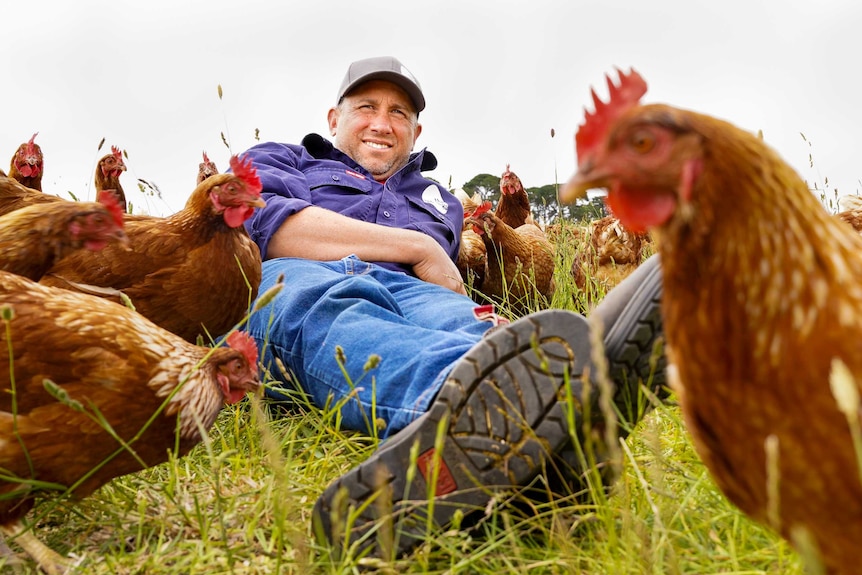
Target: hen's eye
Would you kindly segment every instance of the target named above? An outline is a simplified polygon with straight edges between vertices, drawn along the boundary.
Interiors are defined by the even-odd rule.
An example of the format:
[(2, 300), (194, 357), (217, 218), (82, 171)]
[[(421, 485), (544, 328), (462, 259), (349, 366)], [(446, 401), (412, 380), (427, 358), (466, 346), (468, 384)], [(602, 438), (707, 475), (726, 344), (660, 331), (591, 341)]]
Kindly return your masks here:
[(630, 145), (632, 149), (638, 153), (644, 154), (652, 150), (655, 144), (655, 139), (651, 134), (645, 131), (638, 131), (633, 134), (630, 140)]

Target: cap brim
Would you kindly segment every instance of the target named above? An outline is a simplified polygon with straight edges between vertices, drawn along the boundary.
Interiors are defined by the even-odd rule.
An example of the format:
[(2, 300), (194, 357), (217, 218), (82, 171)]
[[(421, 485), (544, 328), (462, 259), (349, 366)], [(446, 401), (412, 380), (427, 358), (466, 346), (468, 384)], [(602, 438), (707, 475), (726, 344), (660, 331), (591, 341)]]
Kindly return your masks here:
[(356, 78), (344, 88), (339, 97), (339, 101), (355, 88), (364, 83), (374, 80), (381, 80), (390, 82), (398, 86), (407, 93), (413, 103), (417, 113), (425, 109), (425, 101), (424, 96), (417, 85), (404, 76), (393, 71), (375, 71)]

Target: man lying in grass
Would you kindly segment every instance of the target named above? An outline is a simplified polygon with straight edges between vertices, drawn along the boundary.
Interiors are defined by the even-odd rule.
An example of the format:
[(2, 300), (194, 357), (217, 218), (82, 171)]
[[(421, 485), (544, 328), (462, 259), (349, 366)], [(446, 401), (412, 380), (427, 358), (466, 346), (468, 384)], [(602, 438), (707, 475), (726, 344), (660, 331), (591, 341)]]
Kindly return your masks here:
[[(271, 304), (272, 312), (253, 315), (247, 328), (263, 351), (264, 366), (287, 385), (298, 385), (317, 406), (339, 405), (343, 427), (379, 435), (386, 440), (371, 458), (330, 484), (314, 507), (314, 532), (335, 549), (389, 556), (410, 551), (430, 529), (444, 528), (455, 519), (483, 509), (496, 492), (524, 486), (541, 474), (561, 470), (575, 481), (584, 470), (580, 441), (585, 410), (596, 424), (602, 415), (596, 404), (599, 370), (592, 364), (590, 326), (581, 315), (559, 309), (542, 310), (509, 324), (485, 306), (478, 306), (467, 296), (456, 264), (464, 212), (456, 196), (420, 173), (437, 165), (429, 150), (411, 151), (423, 128), (417, 119), (426, 102), (418, 80), (394, 57), (377, 57), (351, 63), (327, 119), (332, 141), (311, 133), (298, 145), (267, 142), (247, 150), (261, 178), (266, 208), (257, 211), (245, 225), (263, 255), (262, 294), (283, 275), (285, 286)], [(593, 313), (601, 322), (610, 378), (616, 384), (618, 397), (636, 395), (640, 381), (663, 384), (662, 369), (651, 378), (649, 357), (660, 328), (658, 262), (654, 257), (604, 299)], [(368, 369), (371, 375), (354, 388), (351, 379)], [(274, 361), (277, 357), (292, 377)]]

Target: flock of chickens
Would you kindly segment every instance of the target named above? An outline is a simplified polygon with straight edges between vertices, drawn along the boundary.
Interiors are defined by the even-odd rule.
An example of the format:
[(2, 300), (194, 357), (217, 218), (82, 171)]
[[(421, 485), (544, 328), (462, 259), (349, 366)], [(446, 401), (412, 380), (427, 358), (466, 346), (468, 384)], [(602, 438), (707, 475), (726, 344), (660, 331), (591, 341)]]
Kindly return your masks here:
[[(464, 209), (464, 226), (457, 264), (464, 280), (471, 287), (474, 299), (502, 303), (521, 316), (538, 303), (547, 308), (554, 291), (555, 249), (532, 217), (529, 199), (520, 179), (507, 167), (500, 181), (500, 197), (495, 210), (491, 210), (491, 202), (483, 202), (478, 193), (472, 198), (460, 196)], [(537, 295), (545, 300), (541, 302), (531, 301)]]
[[(128, 204), (120, 179), (126, 168), (122, 151), (116, 147), (98, 161), (94, 178), (98, 202), (71, 202), (42, 192), (43, 156), (35, 135), (13, 155), (8, 176), (0, 171), (0, 313), (9, 328), (0, 340), (12, 351), (14, 374), (10, 392), (0, 396), (0, 437), (15, 437), (15, 442), (0, 443), (0, 469), (19, 480), (0, 483), (0, 531), (24, 548), (47, 573), (63, 572), (66, 561), (38, 541), (22, 520), (38, 496), (46, 493), (45, 485), (68, 487), (81, 498), (115, 477), (163, 462), (174, 443), (174, 428), (180, 428), (180, 455), (200, 441), (198, 422), (207, 430), (224, 402), (235, 402), (258, 387), (255, 341), (232, 329), (244, 318), (257, 294), (261, 273), (261, 256), (242, 225), (255, 208), (264, 207), (254, 166), (233, 157), (230, 174), (221, 174), (204, 153), (195, 189), (182, 210), (166, 218), (126, 213)], [(477, 301), (503, 303), (511, 313), (522, 314), (549, 304), (554, 292), (555, 247), (532, 217), (529, 199), (520, 179), (507, 168), (500, 181), (501, 197), (494, 211), (489, 202), (466, 198), (462, 248), (458, 264)], [(71, 459), (59, 456), (68, 445), (80, 442), (83, 435), (91, 448)], [(203, 347), (227, 333), (226, 347)], [(6, 353), (0, 369), (10, 369)], [(163, 415), (147, 424), (152, 413)]]
[[(649, 234), (631, 232), (622, 226), (615, 216), (607, 216), (582, 227), (554, 225), (545, 230), (534, 220), (529, 196), (519, 177), (507, 166), (500, 179), (500, 197), (493, 211), (491, 202), (483, 201), (479, 192), (470, 197), (460, 189), (455, 192), (464, 207), (465, 216), (457, 265), (473, 299), (480, 303), (496, 303), (516, 317), (549, 306), (556, 290), (554, 275), (559, 255), (566, 250), (574, 253), (571, 269), (573, 283), (588, 305), (631, 273), (646, 257)], [(564, 244), (563, 249), (557, 249), (557, 244)]]
[[(579, 170), (559, 195), (567, 203), (590, 189), (605, 187), (614, 216), (596, 222), (583, 234), (593, 253), (571, 265), (574, 280), (601, 265), (636, 266), (653, 242), (661, 260), (663, 279), (662, 309), (671, 381), (700, 456), (728, 498), (755, 519), (775, 529), (830, 574), (858, 573), (857, 545), (862, 536), (862, 433), (860, 401), (862, 366), (862, 237), (855, 231), (860, 213), (829, 215), (792, 168), (758, 137), (712, 117), (661, 104), (640, 104), (647, 85), (634, 70), (608, 82), (610, 97), (606, 103), (593, 92), (594, 111), (588, 112), (575, 138)], [(0, 315), (4, 323), (2, 371), (14, 357), (14, 375), (0, 401), (0, 467), (8, 478), (0, 487), (0, 529), (28, 551), (48, 574), (62, 572), (65, 560), (40, 543), (22, 522), (40, 492), (70, 488), (84, 496), (115, 476), (164, 461), (179, 428), (181, 454), (195, 444), (225, 402), (237, 401), (258, 387), (256, 344), (234, 328), (248, 311), (260, 281), (260, 257), (241, 224), (262, 202), (254, 166), (232, 157), (230, 175), (201, 165), (201, 176), (184, 209), (167, 218), (126, 214), (118, 179), (125, 165), (118, 149), (101, 160), (96, 176), (98, 202), (69, 202), (40, 193), (41, 153), (33, 137), (14, 154), (9, 176), (0, 176)], [(554, 292), (555, 247), (531, 218), (529, 201), (519, 179), (506, 167), (496, 210), (478, 197), (462, 197), (465, 216), (458, 266), (475, 296), (529, 310), (531, 293), (550, 300)], [(70, 459), (59, 456), (84, 435), (89, 447)], [(226, 348), (199, 345), (228, 333)]]
[(76, 497), (85, 496), (115, 477), (165, 462), (172, 449), (183, 455), (201, 440), (201, 430), (209, 429), (224, 403), (235, 403), (259, 387), (256, 342), (235, 328), (248, 313), (260, 283), (261, 263), (257, 246), (249, 238), (242, 223), (262, 205), (260, 181), (250, 161), (230, 158), (232, 173), (220, 174), (204, 155), (197, 184), (183, 209), (167, 218), (128, 214), (119, 178), (126, 166), (117, 147), (99, 161), (95, 174), (98, 202), (72, 202), (41, 192), (42, 154), (34, 136), (13, 155), (9, 176), (0, 172), (0, 316), (4, 324), (0, 370), (13, 374), (0, 397), (0, 513), (0, 531), (27, 551), (46, 573), (63, 573), (69, 562), (36, 539), (23, 520), (37, 497), (73, 491)]

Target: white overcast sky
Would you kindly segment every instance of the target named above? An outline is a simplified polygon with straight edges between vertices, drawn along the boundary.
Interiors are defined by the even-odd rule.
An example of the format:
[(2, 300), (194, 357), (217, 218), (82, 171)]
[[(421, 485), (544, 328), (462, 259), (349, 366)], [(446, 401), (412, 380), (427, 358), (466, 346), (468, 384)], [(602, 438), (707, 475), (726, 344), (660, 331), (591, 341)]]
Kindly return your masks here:
[[(479, 173), (501, 174), (508, 162), (529, 188), (564, 180), (574, 171), (573, 137), (594, 84), (604, 96), (603, 75), (616, 67), (635, 67), (651, 85), (645, 101), (664, 102), (717, 116), (763, 135), (809, 183), (846, 193), (860, 193), (862, 173), (862, 4), (853, 0), (774, 0), (531, 1), (287, 0), (32, 1), (5, 5), (0, 43), (0, 63), (5, 75), (0, 90), (0, 167), (6, 169), (13, 151), (36, 131), (45, 156), (44, 191), (61, 195), (70, 190), (82, 198), (91, 198), (94, 163), (112, 144), (127, 150), (129, 171), (121, 179), (135, 210), (165, 215), (181, 208), (192, 189), (203, 149), (224, 169), (231, 153), (220, 140), (223, 131), (236, 154), (254, 144), (256, 128), (262, 141), (298, 142), (308, 132), (327, 134), (325, 116), (348, 64), (354, 59), (389, 54), (399, 57), (421, 81), (429, 105), (419, 118), (425, 128), (416, 146), (434, 151), (440, 166), (428, 175), (457, 188)], [(161, 201), (143, 196), (135, 184), (139, 177), (156, 183), (164, 194)]]

